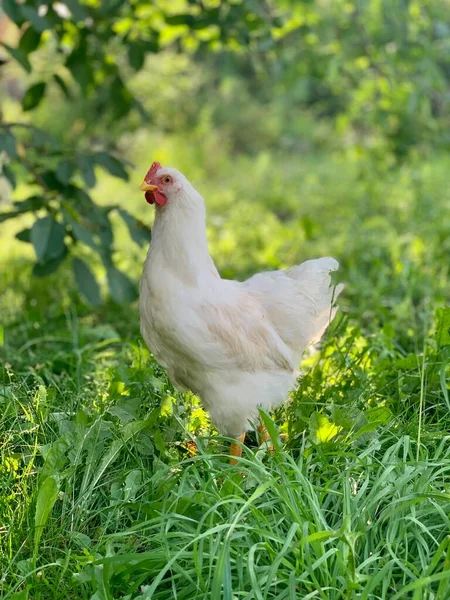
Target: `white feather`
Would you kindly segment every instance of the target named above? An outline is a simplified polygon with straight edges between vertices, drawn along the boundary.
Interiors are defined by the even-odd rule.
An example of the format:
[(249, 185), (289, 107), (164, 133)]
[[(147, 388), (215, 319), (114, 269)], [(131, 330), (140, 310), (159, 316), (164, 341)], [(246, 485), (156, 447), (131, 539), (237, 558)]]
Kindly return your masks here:
[(310, 260), (288, 270), (262, 273), (243, 283), (221, 279), (207, 250), (204, 200), (182, 174), (174, 169), (163, 168), (157, 174), (158, 178), (169, 173), (175, 181), (173, 189), (166, 192), (168, 202), (164, 207), (157, 206), (152, 240), (141, 279), (140, 314), (142, 336), (158, 362), (165, 367), (172, 382), (182, 390), (190, 390), (199, 395), (215, 424), (222, 433), (236, 437), (250, 428), (250, 421), (256, 421), (258, 405), (269, 409), (281, 404), (295, 383), (301, 355), (308, 345), (318, 341), (336, 313), (332, 303), (344, 286), (332, 289), (329, 273), (339, 267), (333, 258)]

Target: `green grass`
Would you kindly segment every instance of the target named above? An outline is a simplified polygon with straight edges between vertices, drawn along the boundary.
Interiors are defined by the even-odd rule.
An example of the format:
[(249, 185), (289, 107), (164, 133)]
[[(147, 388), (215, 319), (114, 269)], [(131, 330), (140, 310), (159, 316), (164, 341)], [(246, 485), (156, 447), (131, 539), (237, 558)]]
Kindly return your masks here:
[[(0, 320), (4, 334), (0, 382), (0, 591), (5, 600), (81, 598), (86, 600), (139, 599), (376, 599), (447, 600), (450, 596), (450, 492), (449, 309), (441, 310), (448, 301), (450, 223), (447, 156), (435, 156), (420, 164), (411, 163), (381, 176), (368, 165), (343, 161), (333, 155), (298, 157), (237, 155), (231, 162), (213, 134), (202, 141), (190, 139), (197, 156), (187, 158), (178, 136), (166, 136), (160, 144), (161, 161), (176, 164), (193, 177), (208, 199), (211, 249), (223, 274), (242, 277), (259, 269), (288, 265), (316, 255), (335, 255), (342, 264), (340, 278), (346, 282), (340, 313), (318, 352), (305, 356), (303, 376), (287, 405), (268, 420), (274, 451), (257, 447), (252, 436), (237, 467), (227, 464), (227, 440), (217, 437), (195, 398), (176, 393), (139, 339), (137, 308), (108, 304), (94, 311), (77, 300), (68, 269), (42, 280), (30, 279), (30, 253), (12, 240), (15, 224), (3, 229)], [(116, 200), (138, 215), (143, 199), (130, 191), (147, 167), (142, 158), (133, 182), (125, 187), (101, 178), (95, 193), (100, 201), (115, 190)], [(137, 279), (144, 255), (119, 227), (116, 260)], [(134, 140), (137, 157), (147, 142), (138, 136)], [(197, 440), (197, 453), (193, 456), (191, 440)]]

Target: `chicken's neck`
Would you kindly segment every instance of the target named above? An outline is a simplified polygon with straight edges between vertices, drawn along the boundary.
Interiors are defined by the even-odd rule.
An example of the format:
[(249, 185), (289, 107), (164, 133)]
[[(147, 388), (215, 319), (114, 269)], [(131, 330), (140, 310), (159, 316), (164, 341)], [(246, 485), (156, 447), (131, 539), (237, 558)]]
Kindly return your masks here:
[(205, 210), (202, 197), (198, 196), (192, 204), (181, 197), (178, 202), (157, 209), (152, 234), (152, 239), (149, 254), (150, 268), (154, 260), (165, 269), (170, 270), (187, 285), (196, 286), (212, 277), (216, 279), (220, 277), (208, 250), (205, 220)]

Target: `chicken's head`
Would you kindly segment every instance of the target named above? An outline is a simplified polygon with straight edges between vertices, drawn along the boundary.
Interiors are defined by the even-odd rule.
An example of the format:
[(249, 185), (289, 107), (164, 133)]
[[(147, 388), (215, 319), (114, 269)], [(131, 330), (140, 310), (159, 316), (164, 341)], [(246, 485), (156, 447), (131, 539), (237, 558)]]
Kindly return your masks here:
[(154, 162), (147, 173), (141, 186), (140, 189), (145, 192), (145, 199), (150, 204), (156, 204), (160, 206), (165, 206), (170, 199), (180, 192), (182, 187), (181, 174), (175, 169), (167, 167), (163, 168), (159, 162)]

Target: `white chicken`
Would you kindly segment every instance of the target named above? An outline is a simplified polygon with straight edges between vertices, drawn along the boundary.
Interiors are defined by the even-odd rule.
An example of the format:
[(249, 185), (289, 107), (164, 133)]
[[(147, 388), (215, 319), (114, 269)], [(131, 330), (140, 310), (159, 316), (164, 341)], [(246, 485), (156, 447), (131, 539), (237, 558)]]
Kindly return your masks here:
[[(180, 172), (173, 168), (162, 168), (159, 163), (153, 163), (141, 186), (148, 202), (157, 208), (152, 239), (145, 263), (140, 285), (140, 325), (143, 338), (156, 359), (167, 370), (169, 378), (177, 388), (197, 394), (220, 432), (243, 442), (245, 433), (258, 418), (258, 406), (271, 409), (283, 402), (295, 383), (302, 354), (306, 347), (320, 338), (337, 311), (331, 305), (344, 286), (331, 287), (330, 272), (338, 269), (338, 262), (332, 258), (310, 260), (287, 270), (260, 273), (243, 282), (221, 279), (208, 251), (203, 198)], [(231, 455), (240, 455), (241, 445), (232, 444)]]

